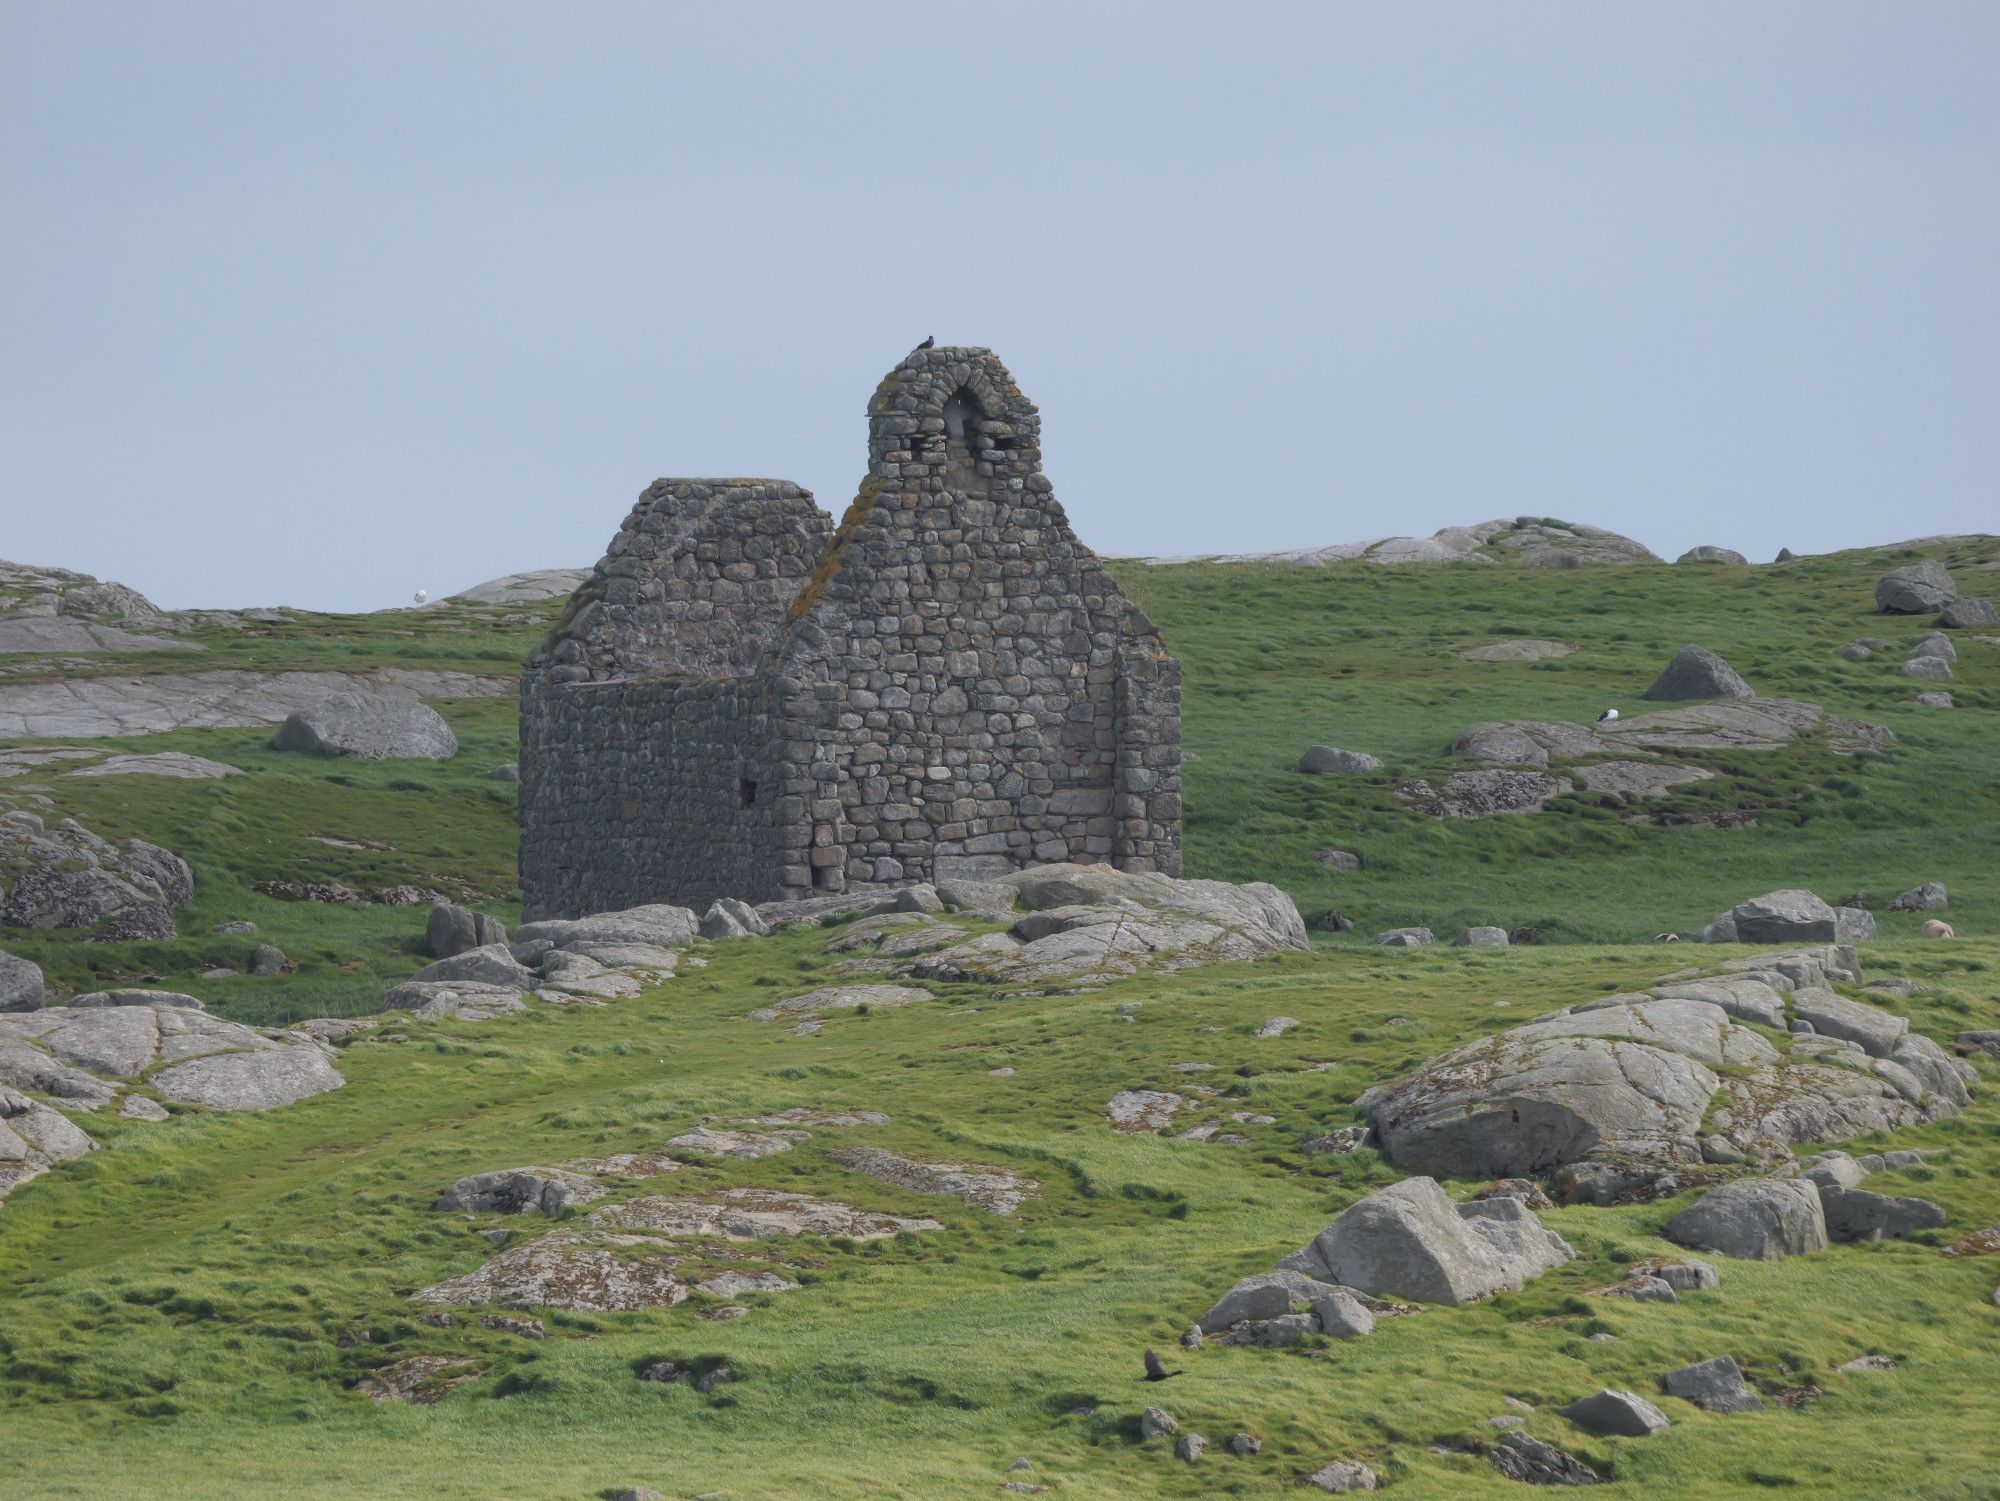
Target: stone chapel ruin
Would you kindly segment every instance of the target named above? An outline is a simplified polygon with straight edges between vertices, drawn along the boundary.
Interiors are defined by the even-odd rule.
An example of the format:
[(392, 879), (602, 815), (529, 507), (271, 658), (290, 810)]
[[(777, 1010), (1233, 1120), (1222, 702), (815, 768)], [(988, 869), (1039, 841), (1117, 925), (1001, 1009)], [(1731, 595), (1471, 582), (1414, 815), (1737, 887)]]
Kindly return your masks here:
[(758, 901), (846, 891), (860, 885), (984, 877), (1051, 861), (1105, 862), (1122, 869), (1180, 874), (1179, 662), (1072, 530), (1040, 466), (1038, 413), (991, 351), (961, 346), (913, 351), (882, 381), (869, 405), (869, 470), (838, 529), (800, 486), (770, 479), (661, 479), (643, 494), (550, 636), (528, 661), (521, 682), (520, 875), (529, 919), (669, 902), (700, 907), (723, 895)]

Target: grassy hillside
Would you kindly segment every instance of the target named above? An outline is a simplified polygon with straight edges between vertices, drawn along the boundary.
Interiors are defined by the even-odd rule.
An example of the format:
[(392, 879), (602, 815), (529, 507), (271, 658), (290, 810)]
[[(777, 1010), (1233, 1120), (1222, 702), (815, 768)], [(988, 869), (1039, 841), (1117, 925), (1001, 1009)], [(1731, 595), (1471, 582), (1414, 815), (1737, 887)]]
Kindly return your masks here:
[[(1299, 1495), (1297, 1476), (1337, 1456), (1366, 1459), (1397, 1497), (1521, 1497), (1477, 1452), (1509, 1396), (1537, 1405), (1529, 1428), (1610, 1475), (1609, 1497), (2000, 1496), (2000, 1258), (1943, 1258), (1938, 1248), (2000, 1217), (2000, 1066), (1959, 1118), (1853, 1147), (1939, 1146), (1943, 1156), (1867, 1186), (1943, 1202), (1945, 1229), (1769, 1265), (1723, 1261), (1721, 1289), (1668, 1306), (1582, 1296), (1667, 1246), (1658, 1232), (1682, 1201), (1545, 1215), (1582, 1254), (1574, 1264), (1486, 1305), (1386, 1320), (1370, 1339), (1274, 1351), (1176, 1348), (1178, 1333), (1238, 1276), (1267, 1268), (1360, 1195), (1400, 1176), (1374, 1152), (1308, 1157), (1304, 1139), (1353, 1120), (1356, 1094), (1436, 1052), (1552, 1008), (1643, 984), (1691, 956), (1644, 941), (1776, 884), (1887, 895), (1926, 878), (1949, 882), (1958, 943), (1920, 942), (1913, 918), (1887, 916), (1866, 968), (1919, 982), (1907, 1010), (1932, 1037), (2000, 1025), (1999, 647), (1960, 637), (1954, 711), (1919, 710), (1894, 668), (1917, 624), (1871, 614), (1879, 553), (1752, 569), (1120, 569), (1187, 663), (1189, 873), (1281, 883), (1308, 913), (1338, 905), (1359, 928), (1308, 953), (1119, 983), (1089, 994), (1003, 1000), (960, 986), (933, 1003), (834, 1018), (813, 1038), (743, 1019), (744, 1011), (835, 978), (823, 928), (698, 950), (708, 962), (636, 998), (479, 1023), (428, 1023), (342, 1049), (346, 1088), (264, 1116), (177, 1110), (166, 1124), (88, 1119), (104, 1149), (15, 1193), (0, 1210), (0, 1487), (8, 1496), (588, 1498), (643, 1484), (672, 1497), (988, 1497), (1007, 1479), (1087, 1498)], [(172, 943), (93, 945), (0, 931), (66, 989), (152, 976), (247, 1021), (366, 1012), (418, 964), (423, 908), (281, 902), (252, 889), (271, 879), (435, 886), (512, 921), (512, 788), (484, 774), (513, 755), (511, 699), (443, 704), (464, 749), (448, 764), (339, 765), (268, 752), (264, 730), (193, 731), (116, 743), (119, 751), (183, 748), (245, 768), (221, 783), (27, 776), (0, 782), (0, 808), (32, 792), (105, 835), (155, 838), (196, 865), (199, 892)], [(890, 1124), (822, 1130), (778, 1157), (685, 1169), (644, 1192), (762, 1184), (940, 1220), (945, 1228), (868, 1244), (811, 1239), (777, 1249), (804, 1283), (724, 1322), (702, 1295), (668, 1312), (545, 1316), (550, 1339), (418, 1323), (411, 1291), (472, 1269), (496, 1249), (479, 1231), (541, 1234), (542, 1221), (433, 1212), (436, 1192), (466, 1172), (657, 1147), (701, 1115), (755, 1116), (798, 1105), (882, 1109)], [(1661, 804), (1669, 813), (1748, 809), (1757, 826), (1723, 830), (1627, 821), (1642, 810), (1571, 796), (1540, 815), (1440, 824), (1402, 808), (1391, 782), (1446, 770), (1445, 746), (1474, 720), (1623, 711), (1684, 641), (1716, 648), (1755, 686), (1894, 727), (1895, 753), (1848, 760), (1815, 745), (1729, 757), (1729, 774)], [(305, 622), (229, 643), (233, 666), (481, 666), (480, 651), (523, 652), (536, 627), (473, 609)], [(1010, 1168), (1041, 1184), (1011, 1219), (886, 1187), (828, 1159), (853, 1144)], [(1116, 1090), (1209, 1086), (1211, 1116), (1270, 1115), (1239, 1145), (1116, 1134), (1102, 1112)], [(1722, 1418), (1659, 1394), (1661, 1371), (1728, 1351), (1766, 1387), (1818, 1391), (1805, 1405)], [(350, 1389), (367, 1372), (410, 1354), (462, 1356), (480, 1373), (433, 1408), (370, 1403)], [(1675, 1425), (1646, 1441), (1591, 1437), (1552, 1409), (1605, 1385), (1648, 1394)], [(1543, 942), (1506, 951), (1374, 949), (1359, 935), (1394, 924), (1540, 926)], [(248, 942), (209, 929), (246, 916), (302, 965), (282, 980), (201, 981), (200, 968), (245, 960)], [(1575, 642), (1577, 655), (1541, 664), (1464, 662), (1457, 650), (1515, 634)], [(1194, 1467), (1138, 1437), (1137, 1415), (1157, 1400), (1211, 1445)], [(1380, 754), (1380, 778), (1304, 777), (1291, 768), (1315, 740)], [(654, 1361), (727, 1362), (742, 1379), (708, 1393), (636, 1379)], [(1148, 1344), (1187, 1373), (1158, 1389), (1136, 1379)], [(1367, 870), (1340, 876), (1311, 859), (1325, 846), (1361, 852)], [(1867, 634), (1896, 644), (1856, 665), (1834, 651)], [(1838, 1373), (1860, 1354), (1894, 1356), (1891, 1372)], [(1239, 1429), (1265, 1440), (1252, 1460), (1226, 1452)], [(1252, 1034), (1281, 1013), (1303, 1024), (1275, 1040)]]

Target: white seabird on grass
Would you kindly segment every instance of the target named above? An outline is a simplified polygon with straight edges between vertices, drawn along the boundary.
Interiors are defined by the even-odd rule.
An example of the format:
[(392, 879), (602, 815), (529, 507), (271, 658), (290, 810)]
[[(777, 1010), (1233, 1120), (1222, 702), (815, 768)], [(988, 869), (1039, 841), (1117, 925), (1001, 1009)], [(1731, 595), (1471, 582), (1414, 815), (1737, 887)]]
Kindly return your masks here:
[(1615, 722), (1619, 716), (1617, 708), (1608, 708), (1597, 717), (1597, 723)]

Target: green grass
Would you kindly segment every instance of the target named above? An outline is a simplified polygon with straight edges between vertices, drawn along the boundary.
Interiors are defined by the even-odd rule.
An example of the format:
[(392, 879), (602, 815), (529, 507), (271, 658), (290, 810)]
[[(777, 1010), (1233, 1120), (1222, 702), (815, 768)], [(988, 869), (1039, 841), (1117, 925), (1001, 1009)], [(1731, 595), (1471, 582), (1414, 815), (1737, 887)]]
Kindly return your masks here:
[[(1403, 923), (1541, 925), (1545, 942), (1505, 951), (1382, 951), (1350, 938), (1251, 964), (1129, 980), (1092, 994), (1002, 1000), (959, 986), (934, 1003), (832, 1018), (815, 1039), (741, 1019), (752, 1007), (834, 977), (819, 929), (726, 946), (639, 998), (476, 1024), (432, 1023), (342, 1050), (346, 1089), (258, 1117), (177, 1110), (166, 1124), (87, 1119), (104, 1149), (15, 1193), (0, 1211), (0, 1487), (6, 1496), (588, 1498), (643, 1484), (669, 1495), (920, 1497), (991, 1496), (1018, 1454), (1056, 1497), (1282, 1496), (1327, 1458), (1362, 1457), (1411, 1499), (1523, 1496), (1473, 1454), (1508, 1394), (1539, 1405), (1530, 1428), (1614, 1477), (1606, 1495), (1962, 1498), (2000, 1494), (2000, 1310), (1990, 1303), (2000, 1259), (1943, 1259), (1937, 1247), (2000, 1216), (2000, 1069), (1986, 1062), (1973, 1108), (1957, 1119), (1856, 1146), (1942, 1146), (1943, 1158), (1868, 1186), (1935, 1197), (1951, 1214), (1945, 1231), (1770, 1265), (1724, 1262), (1722, 1289), (1669, 1307), (1581, 1297), (1651, 1253), (1676, 1203), (1549, 1214), (1580, 1260), (1490, 1304), (1388, 1321), (1368, 1340), (1286, 1351), (1177, 1350), (1179, 1331), (1237, 1276), (1267, 1268), (1358, 1196), (1400, 1175), (1377, 1156), (1307, 1157), (1302, 1140), (1352, 1120), (1359, 1091), (1451, 1045), (1716, 954), (1644, 942), (1777, 884), (1886, 895), (1927, 878), (1950, 882), (1957, 944), (1919, 942), (1914, 918), (1887, 916), (1867, 968), (1920, 982), (1907, 1010), (1930, 1036), (2000, 1026), (2000, 791), (1991, 757), (2000, 650), (1961, 638), (1954, 712), (1918, 711), (1893, 669), (1916, 626), (1868, 613), (1881, 554), (1768, 569), (1120, 569), (1185, 661), (1190, 874), (1277, 880), (1309, 911), (1336, 904), (1366, 931)], [(270, 753), (267, 730), (188, 731), (106, 746), (190, 750), (246, 769), (223, 783), (29, 776), (0, 782), (0, 807), (34, 790), (106, 836), (156, 839), (195, 864), (198, 894), (171, 943), (94, 945), (44, 934), (0, 934), (68, 989), (153, 977), (248, 1021), (366, 1012), (418, 965), (423, 909), (277, 902), (252, 890), (268, 879), (468, 889), (513, 921), (513, 788), (484, 774), (514, 754), (512, 700), (441, 704), (465, 748), (448, 764), (373, 766)], [(478, 1230), (543, 1225), (432, 1212), (436, 1191), (465, 1172), (652, 1147), (704, 1114), (751, 1115), (797, 1105), (882, 1108), (890, 1125), (821, 1131), (787, 1155), (678, 1173), (655, 1193), (762, 1183), (940, 1219), (945, 1229), (879, 1244), (779, 1243), (806, 1285), (714, 1322), (703, 1298), (657, 1313), (547, 1316), (549, 1341), (417, 1323), (407, 1295), (491, 1255)], [(1439, 824), (1403, 810), (1387, 783), (1443, 770), (1451, 736), (1477, 719), (1636, 713), (1636, 695), (1683, 641), (1715, 647), (1756, 686), (1893, 726), (1898, 752), (1851, 762), (1814, 745), (1728, 758), (1728, 773), (1669, 809), (1754, 808), (1755, 829), (1662, 828), (1577, 797), (1540, 816)], [(476, 669), (482, 649), (522, 653), (538, 630), (474, 610), (318, 620), (143, 667), (403, 665)], [(900, 1193), (838, 1168), (825, 1153), (854, 1142), (1030, 1173), (1042, 1186), (1011, 1219)], [(1213, 1109), (1273, 1115), (1245, 1147), (1114, 1134), (1101, 1113), (1116, 1090), (1216, 1088)], [(1728, 1351), (1762, 1382), (1824, 1388), (1815, 1405), (1720, 1418), (1659, 1395), (1661, 1371)], [(370, 1404), (349, 1389), (368, 1370), (415, 1352), (471, 1357), (485, 1373), (432, 1409)], [(1551, 1409), (1607, 1384), (1657, 1399), (1675, 1427), (1645, 1442), (1584, 1435)], [(252, 939), (212, 936), (214, 924), (247, 916), (302, 965), (283, 980), (200, 981), (201, 967), (244, 964)], [(1584, 649), (1551, 664), (1468, 664), (1456, 649), (1513, 634), (1552, 636)], [(746, 1379), (707, 1395), (635, 1379), (655, 1359), (725, 1359)], [(1381, 754), (1384, 779), (1305, 778), (1291, 768), (1314, 740)], [(1149, 1400), (1211, 1440), (1196, 1467), (1136, 1438)], [(1135, 1379), (1147, 1344), (1188, 1373), (1158, 1390)], [(1337, 876), (1310, 858), (1329, 845), (1362, 852), (1367, 871)], [(1835, 1366), (1865, 1352), (1898, 1356), (1894, 1373), (1839, 1376)], [(1898, 643), (1868, 664), (1833, 656), (1858, 634)], [(1278, 1013), (1304, 1022), (1279, 1040), (1250, 1035)], [(1256, 1460), (1226, 1452), (1238, 1429), (1263, 1436)]]

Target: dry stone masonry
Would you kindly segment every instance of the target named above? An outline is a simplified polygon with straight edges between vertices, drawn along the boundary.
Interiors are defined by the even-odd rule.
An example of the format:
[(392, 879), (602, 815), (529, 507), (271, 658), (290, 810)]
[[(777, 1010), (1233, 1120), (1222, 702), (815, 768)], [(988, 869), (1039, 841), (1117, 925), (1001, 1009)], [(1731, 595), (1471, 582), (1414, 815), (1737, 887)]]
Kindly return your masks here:
[(774, 480), (659, 480), (643, 496), (521, 680), (521, 874), (528, 917), (566, 916), (665, 900), (703, 908), (718, 898), (795, 899), (880, 883), (991, 878), (1032, 864), (1072, 861), (1178, 875), (1180, 868), (1179, 664), (1074, 533), (1041, 470), (1038, 414), (991, 352), (973, 348), (914, 350), (879, 386), (869, 407), (870, 461), (859, 495), (836, 530), (800, 487)]

